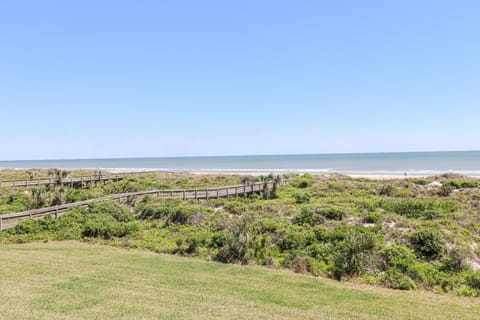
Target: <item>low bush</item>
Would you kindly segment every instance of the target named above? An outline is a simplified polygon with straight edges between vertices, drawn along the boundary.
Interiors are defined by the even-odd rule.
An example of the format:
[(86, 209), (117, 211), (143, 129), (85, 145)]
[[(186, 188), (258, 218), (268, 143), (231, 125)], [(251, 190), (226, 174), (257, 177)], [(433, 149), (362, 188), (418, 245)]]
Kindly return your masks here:
[(110, 216), (117, 222), (129, 222), (135, 220), (135, 216), (129, 211), (127, 207), (117, 202), (109, 201), (104, 202), (96, 203), (89, 205), (88, 210), (92, 214), (97, 214), (101, 215)]
[(147, 219), (166, 219), (170, 215), (172, 210), (172, 206), (161, 204), (156, 203), (154, 204), (149, 204), (144, 207), (140, 213), (139, 218), (144, 220)]
[(455, 273), (469, 270), (471, 267), (468, 262), (467, 258), (469, 257), (471, 251), (469, 247), (463, 246), (453, 246), (449, 251), (444, 260), (443, 267), (444, 271)]
[(478, 297), (479, 295), (479, 291), (476, 289), (471, 288), (465, 285), (462, 285), (456, 292), (456, 294), (460, 296), (473, 297)]
[(370, 212), (365, 215), (363, 219), (364, 222), (367, 223), (376, 223), (380, 222), (383, 216), (383, 213), (380, 211), (373, 211), (375, 212)]
[(409, 248), (399, 245), (394, 245), (384, 248), (381, 253), (384, 259), (386, 264), (386, 268), (395, 268), (401, 271), (405, 273), (415, 260), (415, 255), (413, 251)]
[(442, 236), (438, 231), (431, 229), (423, 229), (410, 234), (410, 241), (417, 255), (422, 258), (428, 260), (432, 260), (436, 259), (442, 255), (445, 247), (445, 242)]
[(292, 183), (292, 185), (298, 188), (306, 188), (310, 187), (314, 184), (315, 180), (312, 176), (308, 174), (304, 174), (304, 175), (297, 177)]
[(443, 274), (433, 266), (431, 264), (423, 262), (415, 262), (409, 266), (407, 270), (407, 274), (413, 279), (419, 283), (423, 284), (424, 287), (432, 288), (437, 285), (439, 285), (444, 278)]
[(389, 268), (383, 275), (381, 279), (381, 284), (386, 287), (394, 289), (405, 290), (413, 290), (417, 288), (415, 282), (409, 277), (401, 271), (395, 268)]
[(480, 271), (474, 271), (476, 272), (471, 272), (466, 276), (465, 280), (467, 285), (472, 288), (476, 289), (480, 289)]
[(353, 231), (348, 233), (344, 241), (339, 246), (339, 251), (334, 262), (334, 276), (339, 279), (346, 275), (350, 276), (355, 275), (359, 275), (370, 267), (373, 262), (375, 254), (377, 240), (374, 234), (368, 233), (362, 233), (357, 231)]
[(257, 249), (257, 240), (258, 232), (252, 223), (252, 219), (248, 216), (244, 216), (232, 223), (225, 233), (220, 247), (216, 256), (216, 260), (227, 263), (238, 262), (243, 264), (247, 264), (255, 258), (255, 253)]
[(447, 181), (443, 183), (443, 186), (449, 186), (453, 188), (453, 189), (470, 188), (474, 188), (479, 187), (479, 182), (477, 181), (468, 181), (454, 180), (450, 180), (452, 181)]
[(379, 195), (388, 196), (392, 196), (397, 192), (397, 188), (394, 186), (390, 184), (384, 184), (386, 185), (381, 185), (378, 190)]
[(195, 225), (200, 223), (203, 219), (205, 214), (210, 214), (214, 211), (210, 208), (208, 208), (198, 205), (183, 205), (179, 206), (176, 206), (171, 212), (166, 223)]
[(444, 214), (453, 212), (459, 209), (459, 203), (453, 200), (420, 199), (401, 199), (403, 200), (382, 201), (381, 205), (384, 209), (409, 218), (426, 219), (431, 220), (439, 217)]
[(347, 214), (345, 209), (334, 205), (318, 206), (309, 205), (301, 207), (301, 211), (294, 220), (296, 224), (313, 225), (324, 223), (325, 219), (336, 220), (342, 220)]
[(298, 192), (293, 195), (296, 204), (304, 204), (309, 202), (311, 198), (311, 194), (306, 192)]
[(415, 184), (420, 185), (427, 185), (431, 183), (432, 182), (431, 180), (423, 179), (414, 179), (411, 181)]
[(346, 186), (346, 185), (342, 183), (337, 183), (333, 182), (328, 184), (328, 189), (332, 191), (341, 192), (345, 191), (347, 187)]
[(306, 240), (307, 236), (301, 229), (295, 228), (289, 228), (283, 231), (280, 237), (279, 243), (279, 247), (282, 251), (286, 251), (291, 250), (304, 248), (306, 244)]

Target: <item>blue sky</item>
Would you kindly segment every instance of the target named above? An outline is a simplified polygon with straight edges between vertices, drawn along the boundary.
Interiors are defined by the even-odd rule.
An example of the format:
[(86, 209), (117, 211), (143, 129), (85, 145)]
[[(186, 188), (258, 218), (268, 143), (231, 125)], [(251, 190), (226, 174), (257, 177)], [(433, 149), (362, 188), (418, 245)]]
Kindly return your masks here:
[(353, 1), (179, 1), (19, 1), (0, 1), (0, 160), (197, 155), (415, 151), (430, 150), (479, 150), (480, 144), (480, 1)]

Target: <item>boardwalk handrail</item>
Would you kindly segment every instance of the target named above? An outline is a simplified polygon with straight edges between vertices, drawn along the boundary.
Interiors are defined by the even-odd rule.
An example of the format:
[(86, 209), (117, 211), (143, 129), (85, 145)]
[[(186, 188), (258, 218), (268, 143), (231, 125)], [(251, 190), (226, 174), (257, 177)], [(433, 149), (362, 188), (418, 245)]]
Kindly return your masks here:
[[(214, 188), (188, 189), (158, 189), (125, 193), (117, 194), (96, 198), (70, 203), (54, 206), (14, 213), (0, 215), (0, 231), (8, 229), (15, 226), (18, 222), (8, 225), (4, 225), (6, 220), (42, 217), (49, 214), (57, 217), (69, 209), (75, 207), (82, 207), (94, 203), (112, 200), (119, 200), (126, 199), (130, 197), (136, 197), (148, 195), (152, 195), (163, 198), (180, 198), (184, 200), (191, 199), (213, 199), (223, 197), (245, 195), (250, 193), (259, 192), (263, 190), (265, 186), (270, 189), (276, 183), (272, 181), (266, 182), (258, 182), (250, 184), (238, 185)], [(289, 179), (285, 179), (278, 182), (279, 186), (288, 183)]]
[[(62, 184), (77, 183), (81, 182), (102, 181), (115, 180), (127, 177), (128, 176), (138, 175), (150, 173), (160, 173), (158, 172), (166, 173), (166, 171), (135, 171), (131, 172), (116, 173), (106, 174), (97, 174), (76, 176), (72, 176), (62, 179)], [(38, 177), (40, 178), (26, 179), (8, 180), (0, 181), (0, 187), (21, 187), (36, 186), (54, 184), (57, 182), (57, 178), (53, 177)]]

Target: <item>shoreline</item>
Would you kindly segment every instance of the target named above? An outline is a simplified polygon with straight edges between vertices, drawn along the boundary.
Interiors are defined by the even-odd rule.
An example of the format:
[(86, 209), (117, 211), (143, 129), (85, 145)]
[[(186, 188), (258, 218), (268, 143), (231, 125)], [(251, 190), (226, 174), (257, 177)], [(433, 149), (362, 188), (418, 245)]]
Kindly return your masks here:
[[(440, 171), (427, 170), (393, 171), (386, 171), (382, 170), (376, 171), (339, 171), (315, 169), (310, 170), (294, 169), (237, 169), (187, 170), (171, 170), (160, 168), (58, 168), (66, 170), (99, 170), (106, 171), (113, 174), (117, 173), (136, 172), (150, 172), (174, 174), (209, 175), (240, 175), (257, 176), (273, 174), (275, 175), (290, 174), (305, 174), (329, 176), (330, 175), (342, 175), (354, 178), (361, 178), (381, 180), (394, 179), (423, 178), (437, 176), (445, 174), (456, 174), (468, 177), (480, 179), (480, 171), (454, 171), (450, 170)], [(0, 168), (0, 172), (4, 170), (24, 171), (29, 170), (46, 170), (46, 168)]]

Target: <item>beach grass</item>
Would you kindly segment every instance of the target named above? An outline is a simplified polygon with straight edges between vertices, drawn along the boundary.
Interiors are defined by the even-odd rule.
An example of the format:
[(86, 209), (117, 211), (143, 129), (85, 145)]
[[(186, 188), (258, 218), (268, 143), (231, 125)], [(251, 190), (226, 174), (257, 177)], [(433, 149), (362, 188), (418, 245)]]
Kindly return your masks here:
[(428, 319), (480, 319), (480, 306), (475, 299), (445, 295), (440, 295), (422, 291), (404, 292), (359, 285), (348, 284), (296, 274), (286, 270), (278, 270), (256, 267), (245, 267), (208, 262), (196, 259), (156, 254), (149, 252), (73, 242), (36, 242), (27, 244), (12, 244), (0, 246), (0, 319), (216, 319)]

